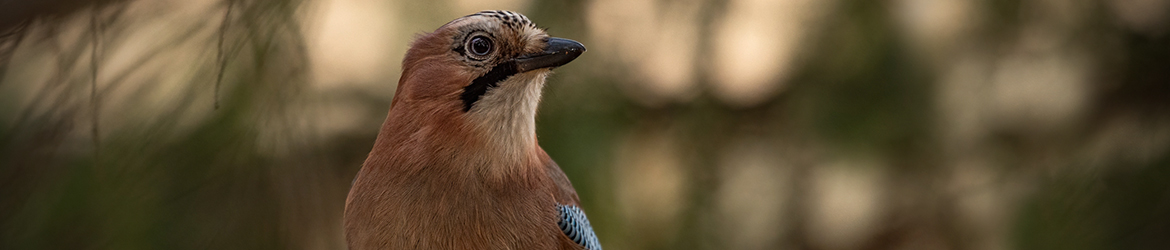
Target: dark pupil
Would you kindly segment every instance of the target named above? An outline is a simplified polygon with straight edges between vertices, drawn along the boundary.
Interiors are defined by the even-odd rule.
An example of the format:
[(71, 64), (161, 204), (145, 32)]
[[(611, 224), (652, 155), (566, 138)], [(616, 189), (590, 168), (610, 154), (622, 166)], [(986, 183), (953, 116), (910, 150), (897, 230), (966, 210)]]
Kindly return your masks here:
[(489, 53), (491, 49), (491, 41), (483, 37), (474, 37), (471, 42), (471, 50), (474, 54), (479, 55), (485, 55)]

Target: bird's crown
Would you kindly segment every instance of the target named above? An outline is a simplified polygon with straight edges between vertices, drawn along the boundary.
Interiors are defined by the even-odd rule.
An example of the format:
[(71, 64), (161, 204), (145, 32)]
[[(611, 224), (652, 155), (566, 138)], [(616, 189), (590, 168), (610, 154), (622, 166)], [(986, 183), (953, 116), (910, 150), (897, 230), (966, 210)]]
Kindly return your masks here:
[(533, 28), (538, 28), (525, 16), (521, 14), (510, 11), (504, 10), (487, 10), (476, 13), (464, 17), (481, 16), (499, 19), (506, 25), (515, 29), (518, 29), (522, 26), (527, 26)]

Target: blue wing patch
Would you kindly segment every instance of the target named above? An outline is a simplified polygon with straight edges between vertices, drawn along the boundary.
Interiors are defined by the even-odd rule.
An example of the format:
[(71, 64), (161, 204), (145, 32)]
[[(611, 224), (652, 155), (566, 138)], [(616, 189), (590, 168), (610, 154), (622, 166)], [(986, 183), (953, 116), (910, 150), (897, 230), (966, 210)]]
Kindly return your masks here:
[(560, 219), (557, 224), (561, 229), (571, 240), (589, 250), (602, 250), (601, 246), (584, 212), (579, 207), (572, 205), (562, 205), (558, 204), (557, 208), (560, 214)]

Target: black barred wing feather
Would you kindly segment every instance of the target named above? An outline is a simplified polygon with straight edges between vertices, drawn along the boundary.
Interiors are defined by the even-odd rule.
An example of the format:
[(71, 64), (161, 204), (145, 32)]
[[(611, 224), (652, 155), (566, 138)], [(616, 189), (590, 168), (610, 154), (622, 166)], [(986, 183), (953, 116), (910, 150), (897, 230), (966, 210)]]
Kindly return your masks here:
[(602, 250), (601, 246), (584, 212), (578, 207), (574, 205), (562, 205), (558, 204), (557, 208), (560, 214), (558, 225), (561, 229), (571, 240), (589, 250)]

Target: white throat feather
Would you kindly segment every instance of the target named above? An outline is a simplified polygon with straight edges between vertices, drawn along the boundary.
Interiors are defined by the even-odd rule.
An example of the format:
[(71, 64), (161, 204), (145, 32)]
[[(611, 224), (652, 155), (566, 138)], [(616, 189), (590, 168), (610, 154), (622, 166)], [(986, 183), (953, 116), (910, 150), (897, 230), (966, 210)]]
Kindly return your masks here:
[(502, 81), (496, 86), (485, 93), (465, 115), (468, 117), (485, 138), (486, 148), (490, 153), (502, 156), (513, 164), (521, 164), (527, 153), (536, 149), (535, 116), (545, 81), (551, 71), (547, 69), (540, 69), (513, 75)]

